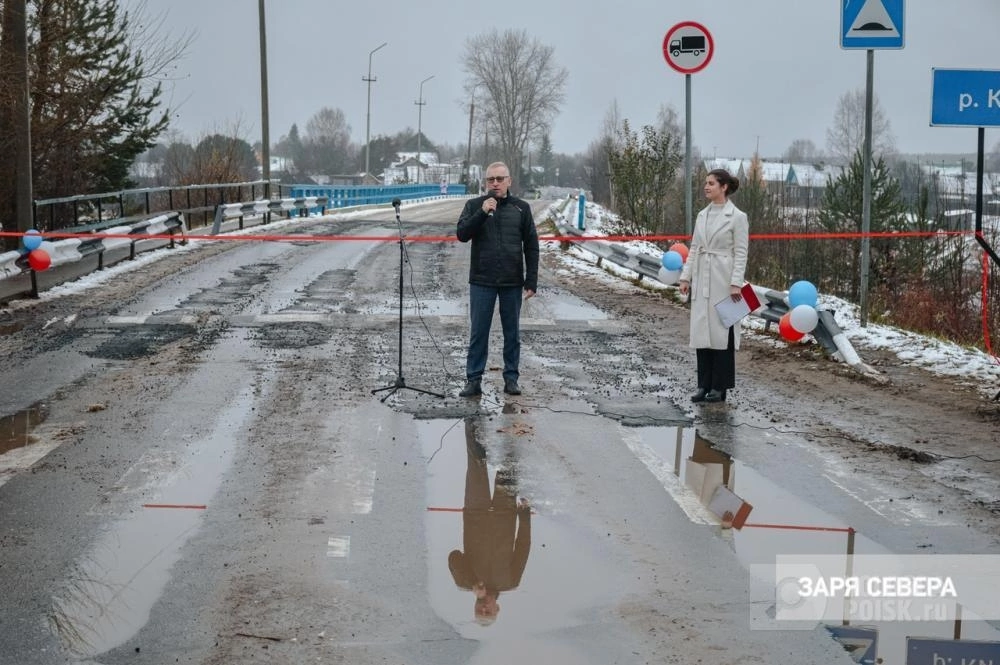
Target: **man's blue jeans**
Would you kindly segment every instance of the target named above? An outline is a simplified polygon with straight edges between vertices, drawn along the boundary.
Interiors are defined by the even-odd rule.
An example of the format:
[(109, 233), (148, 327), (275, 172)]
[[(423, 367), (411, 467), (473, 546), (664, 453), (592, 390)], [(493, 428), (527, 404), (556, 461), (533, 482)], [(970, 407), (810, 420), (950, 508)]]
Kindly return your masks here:
[(468, 380), (480, 380), (484, 372), (487, 361), (490, 330), (495, 308), (498, 300), (504, 341), (503, 350), (504, 367), (503, 372), (503, 379), (517, 381), (519, 377), (519, 362), (520, 350), (519, 319), (522, 300), (522, 287), (492, 287), (470, 284), (470, 339), (467, 358), (466, 374)]

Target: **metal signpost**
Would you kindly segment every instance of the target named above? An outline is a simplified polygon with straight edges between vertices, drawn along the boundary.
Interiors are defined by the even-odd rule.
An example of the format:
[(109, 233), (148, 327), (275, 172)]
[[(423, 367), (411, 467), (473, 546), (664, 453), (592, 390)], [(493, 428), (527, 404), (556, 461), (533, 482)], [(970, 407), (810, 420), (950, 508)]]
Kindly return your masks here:
[(932, 73), (931, 126), (945, 126), (978, 127), (977, 174), (975, 224), (975, 236), (977, 241), (996, 263), (1000, 263), (1000, 258), (986, 240), (982, 232), (984, 163), (985, 155), (985, 127), (1000, 127), (1000, 70), (934, 69)]
[(870, 253), (871, 189), (872, 134), (874, 49), (902, 49), (904, 44), (904, 0), (842, 0), (840, 35), (842, 49), (867, 49), (865, 136), (863, 152), (863, 182), (862, 239), (860, 293), (860, 326), (867, 327), (867, 308)]
[(714, 53), (714, 42), (710, 33), (703, 25), (692, 21), (685, 21), (675, 25), (668, 30), (662, 44), (663, 55), (668, 65), (675, 70), (685, 75), (685, 183), (685, 226), (687, 235), (691, 235), (693, 226), (692, 159), (691, 100), (691, 75), (700, 71), (708, 65)]

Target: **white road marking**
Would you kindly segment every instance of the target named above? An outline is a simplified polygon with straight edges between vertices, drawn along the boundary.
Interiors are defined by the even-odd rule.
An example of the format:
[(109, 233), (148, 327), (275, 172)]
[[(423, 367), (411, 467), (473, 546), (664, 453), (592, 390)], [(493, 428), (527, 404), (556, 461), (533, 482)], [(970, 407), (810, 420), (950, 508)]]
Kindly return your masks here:
[(327, 549), (327, 557), (334, 558), (348, 558), (350, 549), (350, 536), (332, 536), (328, 538)]
[(691, 521), (696, 524), (713, 525), (719, 522), (701, 502), (698, 496), (689, 488), (674, 473), (673, 463), (669, 464), (664, 460), (651, 448), (641, 441), (638, 431), (634, 428), (622, 428), (622, 439), (633, 453), (659, 481), (666, 490)]

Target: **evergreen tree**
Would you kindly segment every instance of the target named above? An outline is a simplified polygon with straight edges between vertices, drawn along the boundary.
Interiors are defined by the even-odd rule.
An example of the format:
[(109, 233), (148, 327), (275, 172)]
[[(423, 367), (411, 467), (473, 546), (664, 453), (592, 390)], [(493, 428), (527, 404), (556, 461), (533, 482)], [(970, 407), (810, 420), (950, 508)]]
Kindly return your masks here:
[(554, 180), (552, 171), (555, 165), (552, 145), (549, 133), (547, 131), (543, 133), (540, 141), (538, 163), (543, 168), (543, 173), (541, 185), (550, 185), (554, 184)]
[[(861, 233), (863, 229), (863, 190), (864, 170), (862, 150), (857, 150), (850, 164), (839, 177), (828, 181), (818, 219), (824, 230), (831, 233)], [(902, 231), (906, 225), (906, 210), (898, 182), (892, 177), (884, 160), (880, 156), (871, 163), (870, 232)], [(832, 276), (834, 280), (829, 289), (836, 294), (857, 301), (860, 295), (861, 238), (851, 238), (843, 241), (828, 241), (825, 246), (842, 249), (840, 261), (830, 261), (831, 266), (841, 265), (850, 273), (845, 275), (842, 271)], [(871, 238), (870, 243), (870, 284), (877, 285), (892, 281), (896, 271), (895, 256), (895, 240), (888, 238)]]
[[(161, 84), (152, 82), (179, 53), (166, 50), (161, 41), (149, 39), (138, 19), (122, 8), (118, 0), (34, 0), (29, 3), (28, 30), (29, 67), (31, 74), (31, 128), (34, 192), (36, 198), (120, 189), (129, 186), (128, 171), (135, 157), (150, 147), (167, 127), (169, 112), (159, 108), (162, 93)], [(0, 160), (0, 217), (8, 220), (12, 196), (13, 175), (8, 164)], [(0, 94), (0, 118), (6, 123), (9, 113), (4, 112), (11, 100)], [(0, 145), (9, 137), (9, 124), (0, 127)]]
[(304, 173), (303, 166), (300, 162), (304, 159), (304, 150), (297, 124), (293, 123), (288, 134), (280, 139), (274, 150), (275, 154), (290, 159), (292, 163), (290, 169), (292, 173), (297, 174)]

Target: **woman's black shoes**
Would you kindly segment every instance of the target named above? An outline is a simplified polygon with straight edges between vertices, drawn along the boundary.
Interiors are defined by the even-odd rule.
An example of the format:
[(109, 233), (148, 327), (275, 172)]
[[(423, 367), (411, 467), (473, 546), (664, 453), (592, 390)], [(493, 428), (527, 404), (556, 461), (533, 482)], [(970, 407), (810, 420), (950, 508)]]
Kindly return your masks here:
[(726, 400), (726, 390), (715, 390), (717, 389), (708, 390), (701, 388), (695, 394), (691, 396), (691, 401), (695, 403), (707, 402), (712, 403), (722, 402)]
[(704, 401), (710, 403), (721, 402), (725, 401), (726, 397), (726, 390), (717, 390), (713, 389), (704, 395)]

